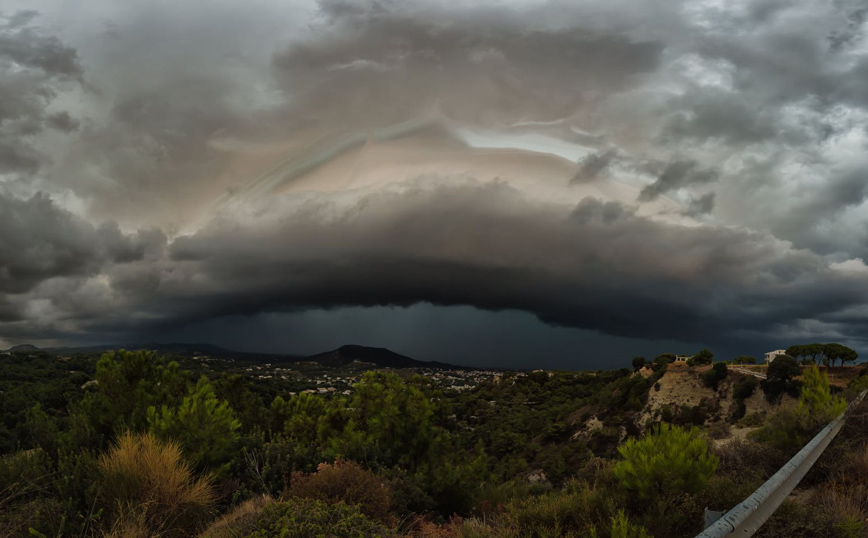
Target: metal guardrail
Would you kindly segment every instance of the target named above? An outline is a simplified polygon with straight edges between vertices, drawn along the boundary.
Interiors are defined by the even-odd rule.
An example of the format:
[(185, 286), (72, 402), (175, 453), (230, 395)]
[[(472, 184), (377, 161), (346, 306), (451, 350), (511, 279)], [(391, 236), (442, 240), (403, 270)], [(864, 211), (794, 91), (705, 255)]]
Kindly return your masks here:
[(749, 537), (753, 535), (785, 500), (806, 474), (841, 429), (849, 412), (862, 401), (868, 391), (862, 391), (843, 413), (825, 427), (786, 464), (744, 501), (732, 509), (695, 538), (723, 538), (732, 536)]

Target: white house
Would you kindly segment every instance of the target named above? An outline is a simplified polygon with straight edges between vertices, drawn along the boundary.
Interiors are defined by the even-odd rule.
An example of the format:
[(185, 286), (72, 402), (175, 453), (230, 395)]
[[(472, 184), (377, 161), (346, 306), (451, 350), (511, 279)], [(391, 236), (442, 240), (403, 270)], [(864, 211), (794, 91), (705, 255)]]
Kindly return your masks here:
[(674, 362), (686, 363), (691, 357), (692, 356), (687, 356), (677, 355)]
[(786, 350), (780, 349), (772, 351), (765, 353), (765, 360), (766, 364), (771, 363), (776, 357), (786, 355)]

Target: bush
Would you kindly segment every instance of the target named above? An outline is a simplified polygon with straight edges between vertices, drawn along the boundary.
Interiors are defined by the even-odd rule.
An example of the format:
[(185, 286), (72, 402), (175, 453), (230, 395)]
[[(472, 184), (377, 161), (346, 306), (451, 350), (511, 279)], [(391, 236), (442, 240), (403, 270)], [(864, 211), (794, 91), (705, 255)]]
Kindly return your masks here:
[(767, 521), (757, 532), (754, 536), (758, 538), (839, 538), (828, 515), (812, 506), (807, 506), (786, 500), (771, 516)]
[(253, 533), (256, 529), (257, 521), (265, 506), (273, 501), (269, 496), (258, 496), (245, 501), (212, 523), (208, 527), (200, 536), (204, 538), (235, 538)]
[(712, 388), (712, 390), (717, 391), (719, 382), (726, 378), (728, 374), (728, 370), (726, 364), (722, 362), (718, 362), (713, 365), (712, 369), (702, 374), (701, 379), (706, 386)]
[(178, 441), (198, 469), (222, 472), (227, 470), (230, 462), (237, 451), (239, 438), (237, 431), (240, 425), (228, 403), (219, 401), (211, 384), (206, 377), (202, 376), (195, 387), (191, 388), (179, 407), (162, 406), (159, 410), (153, 406), (148, 409), (148, 422), (150, 429), (161, 437)]
[(733, 399), (739, 401), (743, 401), (749, 398), (754, 394), (757, 384), (757, 379), (754, 377), (747, 377), (742, 380), (737, 382), (733, 386)]
[(691, 358), (692, 365), (704, 365), (711, 364), (713, 360), (714, 354), (710, 350), (706, 348), (694, 354)]
[(708, 443), (695, 428), (685, 429), (663, 423), (640, 439), (631, 438), (617, 449), (623, 459), (615, 465), (614, 473), (625, 489), (637, 492), (641, 498), (648, 499), (655, 495), (670, 496), (685, 492), (694, 493), (702, 489), (717, 467), (719, 459), (709, 451)]
[(616, 503), (611, 491), (585, 482), (577, 482), (569, 485), (566, 491), (549, 493), (541, 496), (514, 500), (504, 507), (503, 518), (497, 526), (501, 530), (491, 536), (501, 536), (505, 534), (504, 529), (509, 529), (518, 536), (586, 536), (592, 529), (606, 525), (617, 512)]
[[(643, 527), (631, 523), (623, 511), (619, 511), (611, 520), (611, 526), (607, 535), (609, 538), (651, 538)], [(599, 536), (595, 528), (590, 531), (590, 538), (596, 538)]]
[(331, 505), (318, 500), (294, 498), (287, 501), (271, 503), (264, 507), (253, 526), (254, 530), (244, 538), (270, 538), (274, 537), (289, 538), (396, 538), (395, 533), (381, 523), (371, 520), (361, 513), (358, 507), (340, 503)]
[(125, 433), (119, 438), (114, 446), (100, 459), (101, 481), (100, 497), (107, 516), (108, 531), (118, 533), (131, 533), (131, 529), (140, 529), (150, 535), (158, 534), (165, 537), (186, 537), (198, 531), (211, 513), (215, 498), (211, 480), (209, 476), (196, 477), (189, 464), (185, 462), (177, 444), (170, 442), (162, 443), (150, 434), (136, 435)]
[(803, 383), (800, 396), (799, 409), (806, 419), (810, 419), (817, 423), (827, 423), (842, 413), (848, 404), (840, 397), (832, 397), (828, 378), (825, 372), (820, 372), (815, 364), (804, 372)]
[(838, 537), (845, 538), (855, 538), (867, 536), (868, 530), (868, 488), (865, 484), (854, 485), (850, 484), (841, 484), (833, 482), (824, 484), (815, 490), (811, 504), (827, 518), (831, 521)]
[(333, 464), (324, 463), (319, 465), (317, 472), (308, 474), (304, 473), (293, 473), (290, 486), (286, 493), (287, 497), (307, 498), (320, 500), (331, 504), (343, 502), (349, 505), (358, 505), (363, 514), (375, 520), (391, 525), (394, 519), (390, 509), (391, 490), (386, 481), (375, 473), (365, 470), (355, 463), (344, 461), (337, 461)]

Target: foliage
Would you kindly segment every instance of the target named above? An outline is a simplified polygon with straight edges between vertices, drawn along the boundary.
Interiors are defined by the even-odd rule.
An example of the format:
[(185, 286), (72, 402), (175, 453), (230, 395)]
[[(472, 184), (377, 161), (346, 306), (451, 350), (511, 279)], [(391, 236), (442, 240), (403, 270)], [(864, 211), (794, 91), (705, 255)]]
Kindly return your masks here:
[(343, 503), (331, 504), (312, 499), (292, 499), (282, 502), (276, 502), (266, 505), (251, 526), (254, 530), (244, 538), (269, 538), (273, 537), (290, 538), (391, 538), (396, 535), (387, 527), (364, 516), (357, 506), (350, 506)]
[(163, 406), (159, 411), (154, 406), (148, 409), (148, 422), (150, 430), (162, 438), (176, 440), (197, 468), (213, 470), (218, 473), (226, 470), (235, 452), (239, 438), (237, 431), (240, 425), (228, 403), (219, 401), (210, 382), (203, 376), (199, 380), (195, 387), (191, 387), (188, 394), (178, 407)]
[(615, 499), (603, 489), (594, 484), (583, 482), (571, 483), (565, 491), (553, 492), (541, 496), (514, 500), (504, 508), (503, 519), (498, 523), (500, 528), (510, 529), (520, 536), (584, 536), (594, 528), (605, 526), (617, 512)]
[(674, 362), (676, 359), (676, 355), (669, 353), (665, 353), (655, 357), (654, 362), (655, 364), (662, 365), (668, 364)]
[(356, 463), (338, 460), (333, 464), (321, 463), (315, 473), (293, 473), (290, 488), (285, 493), (286, 497), (292, 497), (316, 499), (330, 503), (344, 502), (349, 505), (358, 505), (362, 513), (372, 519), (388, 524), (394, 523), (394, 517), (391, 512), (391, 493), (389, 485), (384, 479), (372, 472), (365, 470)]
[(702, 382), (708, 387), (715, 391), (717, 391), (719, 383), (728, 376), (728, 370), (726, 364), (722, 362), (719, 362), (714, 364), (712, 368), (701, 375)]
[(775, 358), (769, 365), (767, 371), (767, 375), (768, 379), (773, 380), (788, 381), (801, 374), (801, 369), (797, 361), (792, 357), (788, 355), (783, 355)]
[(96, 390), (86, 394), (82, 406), (96, 431), (104, 438), (109, 438), (117, 432), (128, 430), (139, 432), (147, 430), (149, 408), (177, 404), (186, 392), (189, 373), (181, 370), (177, 362), (164, 363), (163, 358), (151, 351), (140, 351), (130, 352), (122, 350), (104, 354), (96, 364)]
[(769, 365), (767, 369), (767, 379), (762, 381), (761, 386), (769, 402), (774, 402), (778, 401), (783, 393), (787, 392), (794, 396), (797, 396), (798, 385), (793, 381), (793, 377), (801, 375), (801, 367), (796, 359), (788, 355), (783, 355), (775, 358)]
[(101, 481), (100, 486), (100, 500), (107, 516), (108, 529), (143, 529), (149, 533), (169, 537), (185, 537), (199, 530), (210, 515), (216, 499), (211, 478), (207, 476), (196, 476), (191, 467), (183, 458), (180, 447), (172, 442), (161, 442), (150, 434), (133, 434), (128, 432), (121, 435), (114, 446), (100, 459)]
[(647, 362), (645, 357), (641, 356), (637, 356), (632, 359), (632, 365), (635, 371), (637, 371), (644, 367), (646, 363)]
[(746, 377), (741, 380), (733, 384), (733, 391), (732, 395), (734, 400), (742, 401), (751, 397), (755, 391), (757, 384), (757, 379), (754, 377)]
[(199, 535), (204, 538), (235, 538), (253, 533), (256, 529), (257, 522), (264, 507), (274, 501), (270, 496), (255, 496), (245, 501), (214, 521)]
[(847, 404), (841, 397), (832, 397), (827, 375), (815, 365), (805, 370), (799, 405), (795, 410), (781, 410), (774, 414), (762, 428), (753, 433), (756, 439), (786, 450), (795, 450), (808, 442), (818, 430), (845, 410)]
[[(652, 538), (642, 526), (632, 524), (627, 517), (624, 511), (619, 511), (611, 520), (611, 527), (607, 535), (611, 538)], [(597, 538), (599, 535), (595, 529), (591, 529), (590, 538)]]
[(836, 343), (813, 343), (809, 344), (794, 345), (787, 348), (787, 355), (798, 358), (809, 359), (815, 364), (822, 360), (823, 364), (834, 366), (836, 361), (840, 361), (842, 365), (846, 362), (854, 362), (858, 359), (858, 355), (856, 351), (846, 346)]
[(819, 368), (815, 365), (805, 370), (803, 377), (803, 384), (799, 404), (799, 408), (805, 416), (805, 420), (814, 420), (822, 423), (830, 421), (844, 411), (847, 405), (846, 401), (839, 397), (832, 397), (828, 378), (825, 372), (820, 372)]
[(333, 437), (331, 445), (337, 455), (363, 460), (371, 451), (384, 462), (406, 468), (413, 469), (425, 462), (428, 452), (441, 441), (440, 431), (433, 422), (434, 410), (424, 388), (424, 379), (416, 377), (405, 383), (396, 374), (384, 372), (366, 372), (347, 403), (347, 408), (337, 420), (343, 425), (342, 435)]
[(684, 492), (694, 493), (702, 489), (717, 467), (719, 459), (710, 452), (708, 442), (694, 429), (685, 429), (663, 423), (648, 433), (641, 439), (630, 438), (617, 450), (623, 459), (615, 465), (614, 472), (624, 488), (635, 492), (642, 498), (648, 499), (653, 495), (671, 496)]
[(743, 355), (739, 355), (739, 356), (732, 360), (734, 364), (756, 364), (757, 361), (755, 357)]
[(691, 357), (692, 363), (696, 365), (704, 365), (711, 364), (713, 360), (714, 354), (708, 349), (706, 348), (701, 350), (695, 354)]

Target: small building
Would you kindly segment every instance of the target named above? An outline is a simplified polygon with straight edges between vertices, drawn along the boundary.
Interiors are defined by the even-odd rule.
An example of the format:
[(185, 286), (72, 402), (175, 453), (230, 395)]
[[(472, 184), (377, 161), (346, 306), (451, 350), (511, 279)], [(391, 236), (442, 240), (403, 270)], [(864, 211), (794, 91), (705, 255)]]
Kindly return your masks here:
[(679, 363), (685, 363), (692, 357), (690, 356), (689, 356), (677, 355), (674, 362)]
[(787, 354), (786, 351), (787, 350), (780, 349), (772, 351), (765, 353), (765, 360), (766, 364), (770, 364), (773, 360), (779, 356), (784, 356)]

